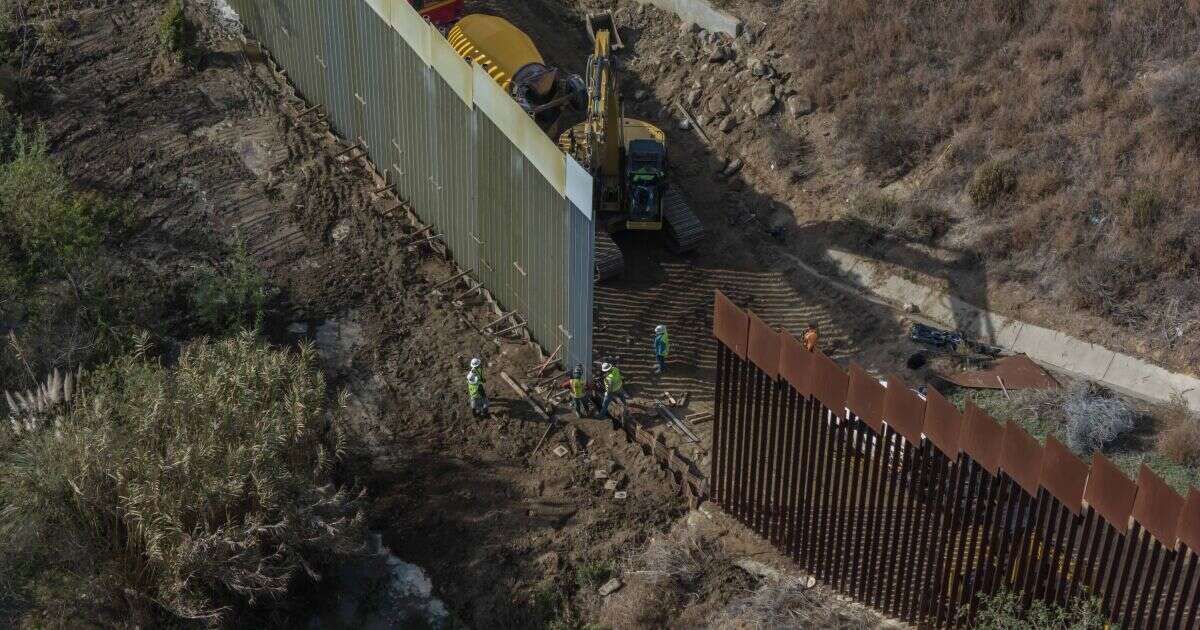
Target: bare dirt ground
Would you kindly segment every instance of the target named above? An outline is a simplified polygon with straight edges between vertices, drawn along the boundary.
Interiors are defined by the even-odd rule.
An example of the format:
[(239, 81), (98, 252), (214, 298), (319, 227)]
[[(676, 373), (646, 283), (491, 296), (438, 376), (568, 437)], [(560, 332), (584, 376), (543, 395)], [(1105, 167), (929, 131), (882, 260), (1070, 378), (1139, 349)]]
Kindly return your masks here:
[[(383, 213), (396, 202), (372, 195), (374, 184), (363, 164), (329, 157), (341, 148), (328, 139), (322, 122), (292, 116), (305, 106), (261, 59), (246, 56), (240, 43), (207, 31), (193, 67), (162, 58), (154, 41), (158, 2), (136, 0), (65, 12), (62, 46), (40, 51), (31, 66), (39, 97), (24, 113), (28, 122), (44, 125), (53, 149), (77, 185), (133, 201), (152, 225), (141, 246), (159, 250), (161, 265), (185, 266), (191, 240), (240, 238), (285, 295), (266, 331), (281, 344), (313, 339), (321, 346), (330, 382), (349, 391), (359, 443), (348, 471), (364, 483), (372, 500), (371, 523), (396, 555), (426, 568), (456, 620), (474, 627), (524, 628), (589, 621), (606, 610), (593, 581), (677, 525), (688, 512), (675, 483), (637, 448), (596, 420), (573, 421), (579, 433), (557, 430), (536, 455), (529, 455), (547, 427), (499, 378), (500, 369), (522, 376), (536, 358), (527, 346), (505, 339), (498, 347), (465, 322), (486, 320), (492, 312), (480, 301), (457, 308), (429, 287), (455, 273), (452, 266), (426, 251), (408, 250), (398, 239), (413, 227)], [(730, 206), (759, 197), (712, 178), (716, 156), (692, 134), (670, 127), (672, 160), (711, 236), (701, 250), (683, 259), (667, 254), (654, 239), (621, 238), (633, 271), (622, 281), (598, 289), (597, 354), (619, 360), (628, 373), (640, 422), (656, 425), (642, 410), (664, 391), (690, 394), (690, 410), (703, 410), (710, 398), (714, 351), (710, 335), (712, 290), (720, 288), (774, 324), (797, 333), (809, 321), (821, 322), (826, 350), (879, 371), (894, 370), (911, 351), (896, 318), (801, 278), (768, 247), (769, 233), (729, 221)], [(487, 4), (531, 31), (551, 61), (579, 70), (588, 48), (578, 15), (553, 2), (493, 2)], [(712, 583), (702, 597), (687, 596), (667, 607), (669, 625), (692, 628), (733, 604), (759, 581), (744, 575)], [(487, 422), (470, 419), (462, 379), (468, 358), (479, 354), (487, 363), (494, 413)], [(706, 533), (732, 553), (786, 567), (788, 563), (734, 525)], [(672, 327), (673, 369), (661, 378), (650, 374), (649, 332), (656, 322)], [(604, 468), (630, 496), (617, 502), (593, 473)], [(706, 466), (706, 438), (686, 451), (702, 469)], [(666, 107), (649, 96), (636, 111)], [(564, 458), (551, 453), (559, 445), (573, 446)]]

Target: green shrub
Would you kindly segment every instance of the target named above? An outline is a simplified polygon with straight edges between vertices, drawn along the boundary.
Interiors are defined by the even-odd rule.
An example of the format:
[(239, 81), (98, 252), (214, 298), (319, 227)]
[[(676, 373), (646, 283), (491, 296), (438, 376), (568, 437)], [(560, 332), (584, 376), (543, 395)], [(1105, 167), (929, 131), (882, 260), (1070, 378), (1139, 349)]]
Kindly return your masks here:
[(146, 358), (145, 347), (84, 376), (73, 404), (31, 429), (0, 423), (0, 586), (11, 586), (25, 601), (54, 608), (37, 612), (74, 620), (161, 627), (183, 619), (219, 624), (255, 605), (269, 605), (305, 574), (312, 575), (337, 553), (349, 553), (360, 545), (363, 524), (357, 498), (333, 485), (332, 467), (344, 451), (345, 436), (336, 416), (327, 415), (326, 388), (311, 347), (292, 353), (275, 350), (248, 333), (218, 342), (198, 342), (186, 348), (173, 369)]
[(182, 0), (171, 0), (157, 22), (159, 43), (165, 51), (178, 59), (184, 59), (191, 47), (194, 34), (192, 26), (186, 16), (183, 6)]
[(576, 586), (581, 589), (590, 588), (596, 588), (609, 580), (614, 575), (614, 568), (612, 563), (608, 562), (588, 562), (577, 567), (576, 572)]
[(992, 206), (1003, 196), (1015, 190), (1016, 186), (1016, 173), (1008, 164), (998, 161), (991, 161), (984, 164), (977, 169), (968, 187), (968, 193), (976, 207), (981, 209)]
[(949, 213), (940, 207), (921, 201), (912, 201), (906, 204), (901, 216), (896, 223), (895, 230), (908, 239), (920, 242), (933, 243), (939, 240), (950, 229), (951, 219)]
[(900, 218), (901, 210), (900, 204), (888, 195), (874, 191), (867, 191), (857, 195), (851, 200), (850, 213), (853, 219), (874, 228), (887, 231), (892, 229)]
[(58, 163), (49, 155), (43, 130), (31, 134), (17, 128), (12, 145), (12, 160), (0, 166), (0, 236), (10, 242), (10, 255), (23, 265), (26, 281), (44, 277), (67, 277), (79, 291), (81, 271), (91, 263), (107, 237), (128, 228), (132, 221), (132, 214), (127, 206), (107, 201), (95, 195), (74, 192)]
[(837, 122), (838, 135), (850, 141), (857, 158), (871, 173), (881, 175), (890, 173), (895, 176), (902, 175), (920, 161), (935, 142), (937, 134), (925, 124), (896, 103), (887, 103), (874, 99), (863, 99), (849, 102)]
[(973, 627), (979, 630), (1099, 630), (1105, 627), (1105, 618), (1101, 610), (1099, 600), (1080, 598), (1074, 600), (1065, 608), (1041, 601), (1034, 601), (1027, 610), (1020, 606), (1020, 595), (1007, 590), (1002, 590), (992, 596), (981, 596), (981, 606)]
[(1122, 195), (1121, 204), (1120, 221), (1123, 227), (1130, 231), (1138, 232), (1148, 229), (1158, 222), (1164, 211), (1165, 203), (1157, 192), (1149, 189), (1139, 188)]
[(222, 334), (242, 328), (256, 328), (261, 324), (267, 302), (275, 295), (275, 291), (257, 268), (247, 250), (244, 239), (239, 235), (235, 240), (235, 247), (229, 259), (221, 269), (202, 268), (192, 294), (192, 300), (197, 317), (208, 331), (217, 334)]

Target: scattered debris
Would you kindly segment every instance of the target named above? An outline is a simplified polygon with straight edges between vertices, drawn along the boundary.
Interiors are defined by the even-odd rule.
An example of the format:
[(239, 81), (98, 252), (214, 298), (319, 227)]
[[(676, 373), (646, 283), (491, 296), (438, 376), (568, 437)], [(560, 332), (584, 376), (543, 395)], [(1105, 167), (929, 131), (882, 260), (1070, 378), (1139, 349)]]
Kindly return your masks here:
[(611, 480), (606, 481), (604, 485), (604, 489), (611, 491), (615, 491), (619, 485), (618, 481), (614, 479), (609, 479)]
[(915, 342), (941, 347), (962, 353), (975, 353), (990, 356), (996, 356), (1003, 352), (1001, 348), (967, 340), (961, 333), (937, 328), (918, 323), (913, 323), (910, 329), (910, 339)]
[(531, 406), (536, 413), (545, 420), (551, 421), (552, 417), (530, 396), (523, 386), (522, 386), (506, 373), (502, 371), (501, 376), (504, 381)]
[(1058, 389), (1060, 385), (1046, 370), (1023, 354), (1002, 358), (994, 362), (991, 368), (979, 371), (937, 375), (949, 382), (963, 387), (982, 389), (1001, 389), (1006, 393), (1011, 390), (1040, 389)]
[(594, 472), (594, 479), (607, 479), (609, 476), (608, 471), (604, 469), (596, 469)]
[[(694, 117), (685, 106), (683, 102), (678, 102), (677, 106), (684, 116), (684, 119), (681, 123), (681, 128), (685, 130), (690, 127), (696, 131), (697, 135), (706, 146), (712, 144), (706, 134)], [(688, 123), (688, 126), (684, 126), (684, 123)]]
[(598, 591), (601, 596), (607, 596), (617, 591), (622, 588), (623, 584), (619, 579), (614, 577), (606, 582), (606, 583), (600, 586)]
[(350, 232), (349, 220), (347, 219), (339, 222), (331, 231), (331, 237), (334, 242), (340, 242), (348, 236)]
[(656, 408), (659, 415), (665, 420), (679, 433), (684, 436), (692, 443), (699, 443), (700, 439), (677, 417), (665, 406), (657, 403)]

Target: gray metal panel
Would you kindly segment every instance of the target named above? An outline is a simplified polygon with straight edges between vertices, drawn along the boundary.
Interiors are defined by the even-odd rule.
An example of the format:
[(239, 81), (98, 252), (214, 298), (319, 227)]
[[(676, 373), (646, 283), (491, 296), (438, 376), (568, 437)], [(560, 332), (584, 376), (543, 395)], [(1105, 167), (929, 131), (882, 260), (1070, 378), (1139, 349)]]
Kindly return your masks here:
[(568, 217), (568, 282), (569, 290), (566, 294), (568, 301), (568, 310), (566, 328), (570, 335), (566, 365), (571, 366), (582, 364), (589, 379), (591, 374), (592, 348), (593, 287), (594, 279), (593, 270), (595, 227), (583, 210), (564, 199)]
[(340, 2), (344, 17), (343, 22), (346, 30), (343, 49), (345, 50), (347, 66), (343, 69), (347, 77), (347, 100), (349, 107), (350, 129), (346, 134), (350, 139), (366, 139), (367, 135), (365, 110), (366, 106), (365, 90), (367, 83), (366, 75), (369, 62), (374, 58), (374, 52), (364, 38), (361, 23), (369, 23), (368, 19), (375, 20), (374, 10), (365, 2)]
[(488, 118), (476, 109), (476, 150), (479, 157), (476, 176), (478, 237), (481, 241), (478, 251), (479, 263), (475, 275), (484, 284), (497, 290), (504, 286), (502, 246), (506, 236), (502, 228), (510, 206), (506, 196), (504, 184), (509, 176), (509, 164), (510, 152), (505, 150), (509, 142)]
[(391, 141), (396, 152), (396, 157), (392, 165), (393, 174), (397, 177), (397, 190), (401, 197), (411, 202), (415, 207), (423, 209), (426, 201), (424, 194), (426, 190), (424, 168), (424, 161), (418, 158), (425, 152), (427, 127), (425, 120), (427, 93), (425, 85), (428, 68), (416, 53), (403, 40), (393, 29), (392, 36), (394, 56), (396, 61), (390, 93), (393, 105), (394, 135)]
[(368, 156), (396, 187), (397, 194), (412, 203), (421, 218), (442, 233), (456, 261), (486, 286), (506, 309), (518, 309), (528, 322), (529, 332), (549, 350), (563, 344), (565, 364), (591, 366), (594, 229), (589, 213), (575, 207), (531, 161), (480, 109), (466, 105), (434, 67), (428, 66), (401, 35), (362, 0), (231, 0), (247, 28), (260, 37), (310, 104), (322, 104), (334, 129), (350, 143), (361, 136), (368, 144)]
[(361, 134), (368, 144), (368, 156), (385, 174), (391, 152), (389, 148), (392, 130), (388, 114), (389, 104), (382, 94), (386, 77), (385, 67), (388, 57), (377, 53), (382, 50), (387, 25), (367, 4), (359, 4), (358, 17), (359, 51), (358, 58), (359, 62), (358, 80), (355, 91), (364, 100), (360, 107), (363, 123)]
[(325, 104), (331, 125), (337, 133), (347, 139), (353, 138), (353, 129), (350, 114), (350, 100), (348, 84), (347, 34), (344, 22), (344, 2), (333, 2), (323, 1), (318, 3), (321, 21), (325, 35), (325, 46), (322, 60), (327, 90)]

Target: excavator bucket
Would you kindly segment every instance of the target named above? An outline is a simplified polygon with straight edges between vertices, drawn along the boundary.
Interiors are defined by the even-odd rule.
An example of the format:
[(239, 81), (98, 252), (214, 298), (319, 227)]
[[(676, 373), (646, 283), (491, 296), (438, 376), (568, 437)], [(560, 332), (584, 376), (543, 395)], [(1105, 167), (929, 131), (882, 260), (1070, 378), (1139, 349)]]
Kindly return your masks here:
[(586, 21), (587, 31), (593, 43), (595, 43), (596, 33), (607, 29), (610, 33), (611, 50), (615, 52), (624, 48), (623, 43), (620, 37), (615, 19), (611, 11), (604, 11), (597, 13), (590, 13), (586, 15)]

